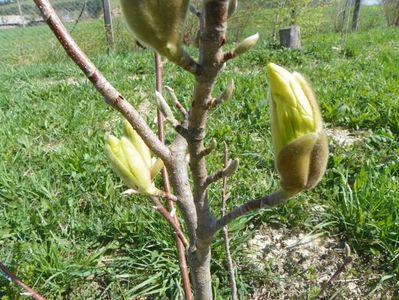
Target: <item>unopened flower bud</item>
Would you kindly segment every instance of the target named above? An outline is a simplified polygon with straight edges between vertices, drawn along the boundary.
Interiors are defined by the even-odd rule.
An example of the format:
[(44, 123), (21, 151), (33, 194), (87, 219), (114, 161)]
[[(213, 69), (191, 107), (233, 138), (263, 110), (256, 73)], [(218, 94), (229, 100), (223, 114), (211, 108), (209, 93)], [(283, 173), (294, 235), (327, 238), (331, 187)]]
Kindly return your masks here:
[(311, 88), (304, 78), (298, 73), (291, 73), (281, 67), (271, 63), (267, 68), (269, 80), (271, 98), (272, 118), (272, 139), (276, 160), (276, 166), (281, 178), (281, 186), (288, 197), (292, 196), (301, 191), (314, 187), (321, 179), (326, 169), (328, 154), (328, 145), (326, 136), (324, 132), (321, 114), (313, 92)]
[(163, 166), (162, 160), (152, 160), (150, 151), (142, 139), (126, 120), (124, 126), (124, 136), (119, 139), (117, 137), (110, 135), (106, 141), (105, 150), (108, 157), (114, 170), (121, 178), (128, 187), (142, 193), (150, 195), (159, 195), (160, 191), (155, 186), (153, 180)]
[(126, 137), (127, 137), (137, 150), (138, 151), (147, 167), (150, 168), (152, 163), (151, 162), (151, 154), (150, 150), (147, 146), (142, 139), (132, 127), (130, 123), (126, 120), (123, 123), (123, 132)]
[(152, 0), (121, 0), (122, 8), (128, 24), (134, 35), (143, 43), (155, 49), (160, 54), (175, 62), (187, 55), (182, 46), (182, 40), (185, 20), (187, 13), (189, 4), (189, 0), (170, 0), (166, 1)]

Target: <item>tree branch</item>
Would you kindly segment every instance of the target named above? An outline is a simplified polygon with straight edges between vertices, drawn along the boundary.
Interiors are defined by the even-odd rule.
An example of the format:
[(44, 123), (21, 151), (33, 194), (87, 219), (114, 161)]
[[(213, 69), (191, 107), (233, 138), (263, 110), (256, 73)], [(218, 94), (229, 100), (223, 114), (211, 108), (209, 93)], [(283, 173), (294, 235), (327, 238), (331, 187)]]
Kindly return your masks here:
[(214, 182), (215, 182), (225, 177), (227, 177), (231, 175), (237, 170), (238, 166), (238, 160), (231, 160), (230, 162), (225, 164), (225, 166), (223, 170), (220, 170), (210, 175), (206, 178), (205, 185), (207, 186)]
[(14, 274), (1, 262), (0, 263), (0, 270), (8, 277), (19, 286), (24, 290), (26, 291), (26, 292), (32, 299), (37, 300), (47, 300), (23, 282)]
[(143, 119), (130, 103), (113, 87), (83, 52), (70, 35), (56, 14), (48, 0), (33, 0), (41, 12), (45, 21), (53, 32), (63, 47), (70, 58), (76, 63), (86, 76), (93, 84), (96, 89), (102, 94), (107, 103), (115, 108), (125, 117), (151, 150), (164, 161), (170, 160), (168, 147), (162, 144)]
[(151, 196), (150, 198), (154, 205), (154, 208), (159, 211), (168, 222), (171, 226), (175, 232), (175, 233), (179, 238), (182, 242), (186, 249), (187, 248), (188, 248), (189, 244), (188, 242), (175, 219), (167, 210), (162, 204), (157, 197), (155, 197)]
[(241, 206), (236, 208), (218, 220), (216, 224), (215, 231), (219, 230), (232, 221), (256, 209), (269, 208), (276, 206), (287, 201), (288, 200), (283, 191), (280, 190), (272, 194), (247, 202)]

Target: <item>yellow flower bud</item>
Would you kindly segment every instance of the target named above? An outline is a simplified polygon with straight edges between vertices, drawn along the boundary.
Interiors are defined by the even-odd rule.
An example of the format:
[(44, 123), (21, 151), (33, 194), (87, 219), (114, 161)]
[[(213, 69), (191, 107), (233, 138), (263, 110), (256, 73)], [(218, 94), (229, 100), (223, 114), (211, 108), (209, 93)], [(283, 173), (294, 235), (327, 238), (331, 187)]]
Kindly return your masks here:
[(151, 154), (150, 150), (147, 146), (142, 139), (132, 127), (130, 123), (126, 120), (125, 120), (123, 124), (123, 129), (124, 134), (130, 141), (138, 151), (147, 167), (150, 168), (152, 164), (151, 161)]
[(145, 194), (156, 195), (160, 192), (155, 186), (153, 180), (163, 166), (163, 161), (159, 159), (153, 160), (149, 149), (139, 135), (134, 130), (126, 120), (124, 126), (124, 134), (126, 135), (119, 139), (114, 136), (110, 135), (107, 139), (105, 147), (106, 153), (114, 170), (122, 179), (129, 188), (137, 190), (140, 192)]
[(137, 148), (132, 144), (128, 138), (122, 136), (121, 140), (121, 146), (126, 159), (128, 164), (127, 165), (136, 184), (136, 188), (141, 192), (151, 193), (155, 189), (151, 179), (150, 170), (146, 165), (139, 152)]
[(267, 68), (269, 80), (271, 99), (272, 123), (272, 138), (273, 146), (276, 157), (276, 166), (281, 178), (281, 186), (288, 196), (292, 196), (303, 190), (312, 188), (319, 182), (325, 171), (327, 163), (328, 153), (328, 145), (326, 136), (323, 130), (323, 126), (321, 114), (315, 97), (311, 88), (304, 78), (298, 73), (291, 73), (281, 67), (271, 63)]
[(187, 55), (182, 46), (182, 40), (185, 20), (187, 13), (189, 4), (189, 0), (165, 0), (161, 1), (157, 0), (121, 0), (122, 8), (128, 24), (134, 35), (143, 43), (155, 49), (160, 54), (175, 62)]
[(114, 170), (118, 176), (122, 178), (126, 185), (132, 188), (136, 188), (136, 183), (135, 179), (131, 174), (127, 161), (123, 152), (120, 144), (120, 140), (114, 136), (111, 135), (107, 137), (105, 148), (105, 150), (108, 158)]

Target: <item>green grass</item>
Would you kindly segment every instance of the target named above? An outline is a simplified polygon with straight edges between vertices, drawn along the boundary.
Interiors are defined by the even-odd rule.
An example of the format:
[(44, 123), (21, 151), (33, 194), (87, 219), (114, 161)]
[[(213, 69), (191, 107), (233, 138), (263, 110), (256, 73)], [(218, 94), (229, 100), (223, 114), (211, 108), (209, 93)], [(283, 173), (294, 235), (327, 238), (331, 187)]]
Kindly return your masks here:
[[(179, 280), (173, 236), (168, 226), (143, 198), (129, 199), (119, 196), (124, 187), (111, 170), (103, 151), (104, 135), (121, 131), (120, 116), (108, 107), (82, 74), (65, 56), (55, 42), (51, 45), (30, 39), (34, 30), (50, 35), (46, 27), (2, 30), (0, 36), (12, 40), (13, 33), (20, 35), (19, 46), (25, 40), (43, 48), (26, 56), (0, 52), (0, 176), (0, 259), (32, 286), (50, 299), (121, 299), (145, 296), (161, 299), (176, 299)], [(284, 206), (252, 214), (232, 224), (232, 251), (239, 268), (238, 287), (242, 299), (266, 279), (246, 266), (245, 243), (255, 232), (248, 225), (275, 224), (307, 231), (321, 231), (333, 235), (346, 242), (364, 258), (371, 257), (377, 261), (382, 274), (398, 276), (399, 272), (399, 82), (397, 68), (399, 61), (399, 30), (394, 28), (378, 28), (353, 34), (319, 33), (306, 37), (302, 51), (286, 51), (264, 37), (251, 52), (230, 62), (216, 85), (215, 95), (233, 78), (237, 87), (232, 99), (210, 114), (207, 142), (214, 138), (228, 142), (232, 157), (241, 159), (239, 171), (229, 180), (230, 194), (229, 206), (233, 207), (249, 199), (272, 191), (278, 187), (278, 177), (275, 171), (270, 139), (269, 112), (265, 66), (271, 61), (301, 72), (313, 82), (328, 128), (345, 128), (363, 137), (360, 142), (344, 147), (330, 139), (330, 158), (326, 176), (314, 191), (304, 193)], [(154, 84), (152, 54), (148, 51), (128, 52), (132, 41), (120, 39), (120, 50), (108, 56), (100, 22), (95, 21), (80, 25), (74, 34), (107, 78), (135, 105), (148, 107), (146, 117), (152, 128), (155, 108), (152, 97)], [(224, 267), (223, 245), (219, 235), (213, 245), (212, 269), (216, 299), (226, 299), (228, 292), (228, 279)], [(192, 77), (168, 62), (165, 67), (165, 84), (173, 87), (185, 106), (190, 102)], [(0, 275), (0, 295), (5, 299), (20, 299), (19, 290)], [(222, 161), (222, 146), (219, 142), (218, 150), (208, 159), (210, 171), (218, 170)], [(210, 191), (210, 202), (217, 215), (220, 195), (216, 184)], [(317, 214), (311, 209), (314, 205), (323, 206), (323, 211)], [(92, 40), (84, 39), (86, 30), (92, 34)], [(173, 132), (169, 128), (166, 135), (170, 141), (173, 137)]]

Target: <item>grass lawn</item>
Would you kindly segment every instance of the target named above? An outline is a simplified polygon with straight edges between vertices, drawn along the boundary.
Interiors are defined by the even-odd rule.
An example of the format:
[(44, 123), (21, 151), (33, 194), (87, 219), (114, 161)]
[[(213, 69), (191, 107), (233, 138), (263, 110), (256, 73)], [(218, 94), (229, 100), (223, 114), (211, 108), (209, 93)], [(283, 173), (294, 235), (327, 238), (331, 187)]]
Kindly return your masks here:
[[(303, 50), (284, 50), (264, 37), (252, 51), (230, 62), (217, 83), (215, 92), (221, 91), (232, 78), (237, 85), (233, 97), (210, 115), (207, 141), (215, 140), (228, 142), (232, 158), (240, 158), (240, 169), (229, 181), (230, 208), (247, 200), (273, 191), (279, 186), (271, 148), (268, 91), (265, 69), (266, 63), (273, 62), (303, 73), (313, 83), (330, 137), (330, 156), (326, 175), (316, 189), (302, 194), (281, 207), (254, 213), (233, 223), (229, 228), (232, 236), (232, 250), (237, 267), (239, 292), (243, 300), (262, 287), (274, 295), (285, 295), (281, 283), (300, 278), (307, 288), (290, 295), (296, 299), (314, 299), (322, 287), (317, 274), (322, 273), (329, 278), (335, 270), (307, 268), (286, 270), (287, 278), (276, 276), (272, 261), (266, 261), (263, 269), (255, 268), (250, 258), (251, 247), (249, 242), (261, 231), (278, 230), (319, 235), (336, 243), (330, 252), (332, 263), (340, 259), (345, 243), (351, 248), (355, 261), (341, 277), (362, 282), (360, 299), (394, 299), (399, 286), (399, 28), (380, 28), (350, 34), (320, 33), (309, 35), (303, 42)], [(103, 148), (105, 134), (121, 132), (121, 119), (118, 113), (110, 109), (78, 69), (62, 53), (55, 43), (29, 57), (0, 51), (0, 259), (34, 288), (49, 299), (129, 299), (145, 295), (152, 299), (177, 299), (180, 282), (172, 231), (143, 197), (127, 198), (120, 195), (125, 187), (112, 171), (106, 160)], [(123, 51), (107, 55), (102, 34), (96, 33), (103, 44), (88, 41), (84, 47), (102, 72), (143, 114), (151, 126), (155, 127), (153, 57), (150, 51)], [(221, 236), (214, 241), (212, 267), (215, 299), (227, 299), (229, 292)], [(189, 105), (193, 78), (170, 63), (165, 64), (165, 84), (173, 87), (183, 103)], [(0, 299), (20, 299), (20, 291), (0, 274)], [(353, 294), (348, 284), (336, 283), (326, 293), (330, 296), (336, 293), (340, 299), (350, 298)], [(208, 160), (210, 171), (218, 170), (222, 163), (222, 142)], [(220, 187), (216, 184), (210, 191), (210, 202), (217, 215), (220, 203)], [(0, 30), (0, 41), (3, 35), (21, 34), (21, 39), (31, 37), (22, 29)], [(84, 44), (83, 29), (79, 28), (75, 35)], [(93, 32), (101, 26), (97, 21), (89, 24)], [(173, 132), (168, 128), (167, 135), (169, 141), (173, 139)], [(131, 42), (121, 42), (124, 49), (128, 49)]]

